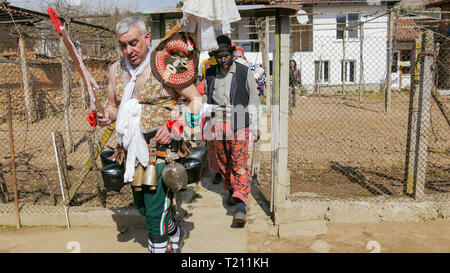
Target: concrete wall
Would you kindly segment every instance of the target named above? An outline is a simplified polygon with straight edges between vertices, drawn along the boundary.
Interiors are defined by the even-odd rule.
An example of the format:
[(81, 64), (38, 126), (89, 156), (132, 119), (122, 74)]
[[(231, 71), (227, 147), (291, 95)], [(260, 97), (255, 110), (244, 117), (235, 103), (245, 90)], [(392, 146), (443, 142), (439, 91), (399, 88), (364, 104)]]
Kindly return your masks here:
[(447, 196), (430, 196), (418, 202), (410, 198), (388, 198), (384, 197), (349, 200), (330, 199), (320, 198), (303, 198), (290, 200), (283, 204), (277, 205), (275, 209), (275, 224), (286, 224), (307, 221), (317, 221), (324, 220), (328, 222), (344, 223), (383, 222), (395, 222), (410, 221), (414, 222), (450, 218), (450, 202)]

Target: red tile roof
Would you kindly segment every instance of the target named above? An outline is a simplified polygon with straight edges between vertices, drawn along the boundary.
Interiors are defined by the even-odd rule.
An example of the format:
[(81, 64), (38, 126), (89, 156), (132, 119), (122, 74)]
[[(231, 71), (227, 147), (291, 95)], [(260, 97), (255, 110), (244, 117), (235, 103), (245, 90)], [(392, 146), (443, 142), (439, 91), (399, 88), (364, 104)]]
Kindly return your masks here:
[(398, 26), (397, 31), (396, 39), (399, 40), (413, 40), (417, 38), (418, 37), (418, 33), (417, 29), (418, 25), (416, 23), (413, 19), (405, 18), (399, 18), (397, 26)]

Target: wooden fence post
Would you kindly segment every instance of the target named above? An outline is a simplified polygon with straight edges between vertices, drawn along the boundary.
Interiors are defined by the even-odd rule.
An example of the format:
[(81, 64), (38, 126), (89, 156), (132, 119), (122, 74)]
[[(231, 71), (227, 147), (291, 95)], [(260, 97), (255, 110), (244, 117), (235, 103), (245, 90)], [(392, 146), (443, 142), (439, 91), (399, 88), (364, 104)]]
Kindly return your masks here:
[(342, 41), (343, 45), (342, 44), (343, 50), (343, 58), (341, 64), (341, 71), (342, 83), (342, 87), (341, 85), (342, 91), (341, 89), (342, 94), (345, 94), (345, 86), (346, 68), (346, 31), (347, 29), (344, 25), (343, 32), (343, 37)]
[(271, 105), (272, 87), (270, 83), (270, 60), (269, 56), (270, 48), (270, 19), (267, 15), (267, 17), (265, 17), (264, 40), (265, 47), (264, 50), (263, 55), (267, 55), (266, 56), (263, 66), (264, 64), (264, 68), (266, 75), (265, 90), (266, 102), (267, 108), (269, 112), (269, 116), (270, 116), (271, 110)]
[(276, 205), (284, 203), (287, 199), (290, 192), (289, 172), (287, 167), (288, 155), (288, 129), (289, 107), (289, 65), (290, 43), (290, 20), (289, 16), (280, 16), (277, 11), (276, 22), (276, 47), (274, 59), (274, 84), (273, 105), (277, 107), (273, 109), (272, 116), (272, 184), (271, 213), (276, 210)]
[(30, 87), (28, 79), (29, 77), (28, 68), (26, 58), (26, 49), (24, 40), (22, 35), (20, 33), (19, 36), (19, 46), (21, 65), (22, 79), (24, 94), (25, 106), (27, 115), (27, 119), (28, 123), (32, 123), (33, 119), (33, 109), (31, 101)]
[(271, 191), (270, 212), (274, 213), (274, 209), (276, 200), (278, 176), (279, 173), (277, 161), (278, 157), (278, 149), (279, 145), (278, 141), (279, 135), (279, 119), (280, 109), (279, 105), (280, 83), (280, 52), (281, 48), (280, 44), (281, 36), (281, 22), (279, 12), (277, 11), (275, 22), (275, 45), (273, 57), (273, 90), (271, 96), (272, 97), (271, 102), (272, 109), (271, 112), (271, 130), (272, 134), (271, 143)]
[(406, 177), (406, 193), (413, 196), (414, 199), (419, 200), (424, 197), (425, 183), (427, 165), (429, 136), (431, 99), (434, 86), (433, 58), (432, 53), (434, 53), (434, 39), (432, 31), (428, 30), (424, 34), (422, 45), (423, 51), (415, 61), (420, 63), (420, 78), (418, 88), (413, 88), (411, 95), (410, 102), (413, 102), (410, 106), (410, 113), (408, 131), (409, 137), (407, 147), (407, 170), (405, 171)]
[(362, 22), (360, 22), (360, 66), (359, 89), (359, 101), (361, 102), (363, 98), (363, 92), (362, 88), (364, 80), (364, 23)]
[(277, 196), (275, 200), (279, 204), (287, 201), (288, 196), (290, 193), (290, 176), (288, 168), (288, 135), (289, 105), (289, 67), (290, 45), (290, 20), (289, 16), (283, 16), (281, 20), (280, 55), (280, 91), (279, 112), (280, 110), (279, 119), (279, 143), (277, 157), (278, 155), (277, 161), (278, 167)]
[(67, 140), (69, 144), (69, 151), (73, 153), (74, 145), (71, 124), (71, 101), (70, 90), (71, 72), (69, 58), (67, 51), (61, 37), (59, 42), (60, 49), (61, 61), (62, 73), (62, 77), (64, 97), (64, 114), (66, 129)]
[(385, 112), (390, 112), (391, 106), (391, 78), (392, 68), (393, 46), (393, 42), (392, 44), (393, 36), (393, 13), (392, 8), (389, 12), (389, 19), (388, 36), (387, 55), (386, 80), (385, 101)]

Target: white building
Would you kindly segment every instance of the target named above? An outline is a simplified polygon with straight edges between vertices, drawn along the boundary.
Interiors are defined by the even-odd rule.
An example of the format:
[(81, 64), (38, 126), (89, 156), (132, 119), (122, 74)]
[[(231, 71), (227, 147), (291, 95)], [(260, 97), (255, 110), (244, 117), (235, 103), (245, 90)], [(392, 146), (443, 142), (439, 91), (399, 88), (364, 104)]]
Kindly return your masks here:
[[(286, 0), (276, 4), (291, 4), (300, 5), (302, 10), (306, 12), (309, 20), (304, 25), (300, 25), (295, 17), (291, 18), (291, 59), (295, 60), (302, 73), (302, 82), (304, 87), (311, 92), (320, 84), (321, 90), (328, 90), (340, 88), (344, 82), (345, 90), (353, 90), (358, 88), (360, 80), (364, 84), (366, 91), (372, 90), (377, 91), (384, 82), (386, 75), (388, 31), (388, 7), (401, 1), (398, 0), (374, 2), (352, 0), (345, 0), (335, 1), (331, 0), (293, 1)], [(259, 51), (258, 39), (252, 18), (243, 18), (240, 22), (232, 25), (236, 31), (230, 36), (234, 42), (244, 48), (246, 57), (251, 64), (262, 64), (262, 55)], [(271, 53), (275, 44), (274, 21), (271, 21), (270, 46)], [(237, 0), (237, 4), (263, 4), (270, 1)], [(364, 39), (361, 40), (360, 22), (363, 22)], [(361, 58), (363, 62), (363, 77), (360, 79)], [(207, 57), (207, 53), (202, 53), (202, 59)], [(346, 26), (345, 35), (342, 26)], [(344, 49), (344, 35), (345, 37), (345, 52)], [(272, 53), (268, 56), (272, 60)], [(345, 58), (345, 66), (342, 65)]]

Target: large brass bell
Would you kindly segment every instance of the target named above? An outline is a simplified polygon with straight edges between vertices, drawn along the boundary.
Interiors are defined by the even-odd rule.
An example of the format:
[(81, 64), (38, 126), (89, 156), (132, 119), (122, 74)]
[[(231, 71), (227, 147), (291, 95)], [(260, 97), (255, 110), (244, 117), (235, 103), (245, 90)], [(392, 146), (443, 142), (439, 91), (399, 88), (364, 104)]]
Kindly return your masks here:
[(133, 181), (131, 185), (135, 188), (136, 191), (140, 191), (141, 189), (143, 176), (145, 171), (142, 165), (141, 164), (137, 164), (139, 165), (135, 168), (135, 173), (133, 179)]
[(149, 164), (146, 169), (142, 180), (142, 185), (144, 185), (149, 186), (150, 190), (156, 190), (157, 188), (157, 170), (155, 165), (151, 164)]

